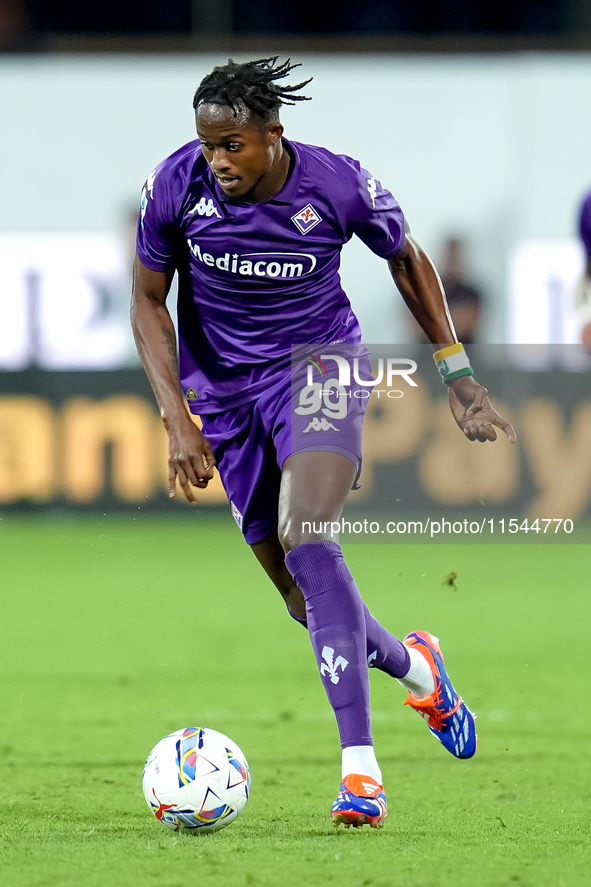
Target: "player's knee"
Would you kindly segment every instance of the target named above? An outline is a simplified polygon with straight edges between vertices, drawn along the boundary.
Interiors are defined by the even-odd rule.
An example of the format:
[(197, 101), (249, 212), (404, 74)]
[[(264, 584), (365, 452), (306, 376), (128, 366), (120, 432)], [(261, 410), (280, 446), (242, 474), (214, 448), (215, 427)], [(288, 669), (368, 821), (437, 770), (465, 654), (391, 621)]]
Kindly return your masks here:
[(280, 525), (278, 529), (278, 534), (279, 540), (284, 552), (286, 553), (294, 547), (296, 543), (292, 532), (291, 531), (291, 527), (287, 526), (283, 527)]
[(298, 545), (319, 540), (329, 540), (338, 542), (340, 527), (340, 521), (319, 518), (315, 520), (300, 520), (296, 517), (292, 517), (284, 526), (279, 528), (279, 535), (280, 543), (286, 553)]

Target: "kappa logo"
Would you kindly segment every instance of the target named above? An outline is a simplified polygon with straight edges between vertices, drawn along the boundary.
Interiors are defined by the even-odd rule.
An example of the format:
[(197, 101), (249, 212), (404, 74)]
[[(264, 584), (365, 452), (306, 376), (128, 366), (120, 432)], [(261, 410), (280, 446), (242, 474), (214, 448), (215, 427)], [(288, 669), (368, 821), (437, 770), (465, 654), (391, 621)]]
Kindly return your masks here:
[(230, 503), (231, 509), (231, 513), (241, 531), (242, 531), (243, 527), (243, 516), (232, 500)]
[(210, 198), (206, 201), (204, 197), (202, 197), (188, 214), (192, 215), (196, 213), (200, 216), (204, 216), (209, 217), (213, 215), (222, 218), (212, 199)]
[(343, 673), (350, 662), (340, 655), (334, 660), (335, 649), (325, 645), (322, 651), (322, 657), (325, 661), (321, 666), (320, 671), (321, 675), (329, 674), (332, 684), (338, 684), (340, 679), (338, 672), (339, 667)]
[(322, 221), (322, 219), (310, 203), (291, 218), (291, 219), (302, 234), (306, 234), (314, 227)]
[(307, 433), (311, 431), (340, 431), (340, 429), (336, 427), (325, 418), (318, 419), (316, 416), (310, 422), (306, 429), (304, 429), (303, 433)]

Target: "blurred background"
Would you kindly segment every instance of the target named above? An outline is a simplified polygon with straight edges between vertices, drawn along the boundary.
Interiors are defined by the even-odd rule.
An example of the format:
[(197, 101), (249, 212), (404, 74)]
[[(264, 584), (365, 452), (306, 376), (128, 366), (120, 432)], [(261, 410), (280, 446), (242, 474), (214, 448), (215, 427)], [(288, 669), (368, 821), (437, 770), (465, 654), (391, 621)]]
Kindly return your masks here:
[[(282, 112), (287, 136), (357, 157), (397, 197), (416, 236), (435, 260), (444, 281), (460, 339), (467, 343), (535, 343), (543, 347), (508, 356), (525, 373), (571, 372), (585, 393), (589, 360), (579, 346), (582, 325), (573, 300), (587, 260), (578, 229), (579, 208), (591, 185), (591, 0), (458, 0), (289, 2), (218, 0), (100, 0), (0, 0), (0, 94), (2, 193), (0, 216), (0, 507), (74, 507), (162, 502), (165, 441), (131, 338), (128, 311), (135, 220), (141, 186), (155, 164), (194, 136), (192, 95), (203, 76), (230, 56), (240, 60), (278, 53), (301, 63), (313, 100)], [(391, 284), (386, 265), (355, 240), (343, 252), (343, 280), (369, 342), (410, 343), (421, 340)], [(224, 501), (219, 483), (205, 501)]]

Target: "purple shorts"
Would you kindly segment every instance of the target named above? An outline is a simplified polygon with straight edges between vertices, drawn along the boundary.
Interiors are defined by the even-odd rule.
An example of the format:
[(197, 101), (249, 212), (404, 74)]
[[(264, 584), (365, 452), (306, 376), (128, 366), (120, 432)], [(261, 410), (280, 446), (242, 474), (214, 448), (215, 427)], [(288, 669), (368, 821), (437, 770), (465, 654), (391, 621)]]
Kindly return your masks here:
[(290, 455), (307, 451), (327, 451), (342, 454), (353, 462), (357, 470), (356, 483), (361, 465), (362, 424), (367, 402), (366, 397), (354, 397), (350, 389), (339, 386), (336, 378), (329, 378), (306, 385), (307, 379), (301, 375), (298, 379), (288, 372), (266, 390), (258, 399), (225, 412), (203, 416), (203, 430), (215, 453), (217, 464), (233, 515), (248, 544), (253, 544), (262, 540), (277, 528), (279, 495), (283, 465)]

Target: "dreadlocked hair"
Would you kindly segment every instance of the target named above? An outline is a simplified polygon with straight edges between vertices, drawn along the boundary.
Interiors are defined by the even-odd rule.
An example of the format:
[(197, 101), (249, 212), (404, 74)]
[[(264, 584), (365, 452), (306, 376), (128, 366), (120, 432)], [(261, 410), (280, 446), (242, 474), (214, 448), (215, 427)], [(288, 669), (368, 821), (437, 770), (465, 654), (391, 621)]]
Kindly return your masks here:
[(229, 58), (227, 65), (215, 67), (212, 72), (203, 79), (194, 95), (193, 106), (196, 110), (202, 102), (229, 106), (236, 115), (244, 108), (264, 122), (273, 122), (278, 120), (278, 110), (283, 105), (293, 105), (297, 102), (311, 100), (307, 96), (294, 94), (312, 81), (312, 77), (295, 85), (283, 85), (275, 82), (288, 76), (300, 64), (290, 65), (290, 59), (277, 66), (278, 55), (238, 64)]

